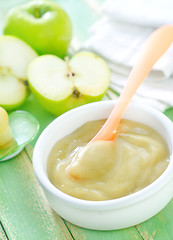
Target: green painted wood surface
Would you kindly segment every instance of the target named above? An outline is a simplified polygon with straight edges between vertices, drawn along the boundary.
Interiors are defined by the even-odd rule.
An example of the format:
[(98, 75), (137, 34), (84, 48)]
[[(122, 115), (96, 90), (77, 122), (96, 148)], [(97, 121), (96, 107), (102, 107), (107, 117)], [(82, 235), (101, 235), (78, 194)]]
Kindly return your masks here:
[(0, 223), (0, 239), (3, 240), (7, 240), (7, 236), (3, 228), (3, 226), (1, 222)]
[(62, 218), (54, 214), (49, 205), (45, 199), (43, 192), (38, 183), (33, 172), (33, 170), (31, 162), (25, 150), (19, 155), (10, 161), (2, 162), (0, 168), (0, 184), (1, 188), (0, 199), (0, 204), (1, 208), (0, 215), (1, 221), (6, 232), (10, 239), (18, 240), (19, 239), (29, 240), (31, 239), (35, 240), (42, 239), (72, 239), (72, 238), (63, 221)]
[(85, 229), (81, 228), (70, 223), (67, 223), (68, 226), (71, 232), (75, 239), (80, 240), (90, 240), (94, 239), (103, 240), (113, 240), (115, 239), (120, 240), (118, 239), (127, 240), (141, 240), (143, 239), (137, 229), (134, 227), (129, 228), (121, 230), (107, 231), (100, 231)]
[[(78, 227), (70, 223), (65, 221), (51, 209), (34, 175), (32, 165), (32, 155), (33, 149), (36, 139), (31, 144), (27, 146), (23, 152), (17, 157), (12, 160), (0, 164), (0, 219), (1, 223), (0, 228), (0, 240), (14, 239), (21, 240), (52, 240), (57, 239), (96, 240), (138, 240), (142, 239), (147, 240), (169, 240), (173, 239), (173, 200), (158, 214), (149, 220), (143, 223), (133, 227), (116, 231), (98, 231), (90, 230)], [(67, 12), (72, 20), (74, 37), (72, 42), (71, 51), (75, 51), (85, 39), (89, 37), (88, 29), (100, 14), (98, 7), (104, 0), (56, 0)], [(37, 117), (41, 127), (38, 136), (43, 130), (55, 117), (44, 110), (31, 94), (25, 104), (19, 109), (27, 110)], [(26, 2), (28, 0), (0, 0), (0, 28), (2, 28), (3, 18), (9, 8), (22, 2)], [(173, 107), (164, 113), (173, 120)], [(113, 92), (109, 91), (105, 98), (110, 99), (117, 97)]]
[(143, 238), (143, 239), (160, 240), (172, 240), (173, 238), (173, 199), (162, 211), (152, 218), (145, 222), (137, 226), (137, 228)]

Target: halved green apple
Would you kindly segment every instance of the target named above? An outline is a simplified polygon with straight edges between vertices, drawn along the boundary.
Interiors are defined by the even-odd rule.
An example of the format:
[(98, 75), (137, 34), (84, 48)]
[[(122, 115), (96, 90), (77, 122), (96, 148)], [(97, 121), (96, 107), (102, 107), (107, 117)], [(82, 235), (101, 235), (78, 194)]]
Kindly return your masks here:
[(28, 89), (26, 79), (27, 81), (27, 68), (29, 64), (34, 59), (38, 56), (37, 54), (31, 47), (21, 40), (15, 37), (9, 36), (1, 36), (0, 39), (0, 105), (7, 110), (11, 110), (19, 106), (23, 103), (26, 98), (28, 94)]
[(101, 58), (90, 52), (80, 52), (75, 55), (70, 60), (66, 58), (66, 61), (52, 55), (47, 55), (41, 56), (32, 62), (28, 69), (28, 79), (31, 90), (35, 96), (45, 109), (54, 114), (59, 115), (71, 109), (84, 104), (92, 102), (101, 100), (108, 88), (110, 79), (110, 72), (108, 67), (105, 61)]

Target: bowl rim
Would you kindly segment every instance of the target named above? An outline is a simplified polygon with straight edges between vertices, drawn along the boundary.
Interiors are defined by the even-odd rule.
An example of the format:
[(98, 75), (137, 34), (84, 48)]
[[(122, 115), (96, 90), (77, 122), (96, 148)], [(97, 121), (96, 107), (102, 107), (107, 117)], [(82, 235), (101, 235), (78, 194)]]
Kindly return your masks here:
[(71, 206), (78, 208), (87, 208), (87, 210), (91, 209), (93, 211), (102, 210), (106, 210), (118, 209), (132, 205), (145, 200), (150, 197), (151, 197), (157, 192), (163, 188), (170, 180), (173, 176), (173, 124), (171, 120), (162, 113), (152, 107), (144, 104), (131, 102), (130, 104), (135, 108), (141, 108), (145, 111), (151, 113), (156, 116), (161, 117), (164, 122), (164, 126), (169, 130), (172, 148), (172, 152), (170, 155), (170, 161), (167, 167), (160, 177), (155, 180), (154, 182), (142, 189), (134, 193), (125, 196), (120, 198), (108, 200), (98, 201), (85, 200), (73, 197), (61, 191), (54, 186), (50, 181), (48, 177), (43, 168), (43, 165), (40, 156), (40, 149), (45, 138), (49, 131), (53, 130), (54, 125), (57, 125), (59, 121), (60, 121), (64, 118), (68, 117), (72, 114), (78, 111), (85, 111), (89, 107), (95, 107), (99, 104), (102, 104), (108, 107), (113, 106), (117, 102), (113, 100), (107, 100), (105, 101), (97, 102), (86, 104), (82, 106), (73, 109), (65, 113), (58, 117), (47, 126), (40, 136), (36, 143), (33, 153), (33, 166), (35, 174), (39, 182), (44, 189), (57, 198), (62, 201)]

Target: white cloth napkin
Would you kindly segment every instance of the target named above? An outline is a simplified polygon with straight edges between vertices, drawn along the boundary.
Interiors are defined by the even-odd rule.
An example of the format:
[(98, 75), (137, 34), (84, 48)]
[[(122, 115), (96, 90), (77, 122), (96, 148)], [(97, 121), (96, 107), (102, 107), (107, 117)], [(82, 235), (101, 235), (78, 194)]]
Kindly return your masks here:
[(108, 0), (103, 4), (102, 9), (102, 11), (111, 18), (117, 21), (122, 22), (129, 24), (133, 24), (141, 26), (157, 28), (162, 25), (167, 24), (173, 23), (173, 13), (172, 15), (173, 7), (173, 1), (171, 0)]
[[(164, 23), (173, 23), (173, 15), (170, 10), (171, 5), (173, 10), (173, 1), (168, 0), (162, 1), (150, 0), (115, 0), (109, 0), (102, 6), (103, 16), (96, 24), (94, 24), (90, 30), (92, 37), (85, 42), (83, 48), (92, 50), (107, 60), (111, 70), (111, 88), (120, 93), (125, 83), (132, 68), (136, 61), (141, 48), (147, 38), (156, 28)], [(154, 66), (152, 71), (142, 84), (135, 95), (134, 100), (139, 100), (155, 107), (162, 111), (168, 107), (173, 105), (173, 44), (163, 57), (162, 56)], [(163, 8), (163, 13), (161, 18), (158, 17), (162, 12)], [(159, 11), (154, 11), (155, 5)]]

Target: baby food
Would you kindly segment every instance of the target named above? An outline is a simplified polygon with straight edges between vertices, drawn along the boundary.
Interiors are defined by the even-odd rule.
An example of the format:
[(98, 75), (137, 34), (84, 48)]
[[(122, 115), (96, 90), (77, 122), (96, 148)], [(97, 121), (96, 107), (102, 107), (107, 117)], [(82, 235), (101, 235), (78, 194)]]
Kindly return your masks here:
[(165, 170), (169, 162), (169, 150), (163, 138), (154, 130), (150, 127), (140, 123), (125, 119), (122, 119), (118, 128), (115, 141), (114, 142), (102, 141), (96, 141), (92, 143), (89, 143), (103, 125), (106, 120), (99, 120), (86, 123), (69, 135), (58, 141), (52, 149), (49, 155), (47, 168), (48, 176), (53, 185), (65, 193), (74, 197), (87, 200), (97, 200), (99, 201), (119, 198), (135, 192), (147, 186), (157, 179)]

